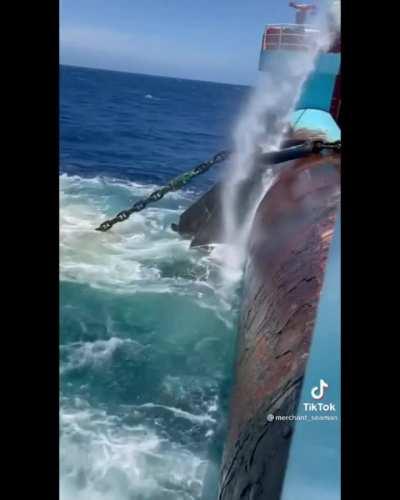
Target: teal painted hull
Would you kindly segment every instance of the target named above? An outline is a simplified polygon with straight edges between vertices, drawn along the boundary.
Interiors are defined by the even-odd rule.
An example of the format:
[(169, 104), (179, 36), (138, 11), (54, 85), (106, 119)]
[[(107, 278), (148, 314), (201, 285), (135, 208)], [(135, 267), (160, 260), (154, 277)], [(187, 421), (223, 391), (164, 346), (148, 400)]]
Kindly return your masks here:
[(298, 109), (293, 113), (291, 121), (294, 130), (305, 129), (323, 132), (325, 134), (328, 141), (336, 141), (341, 139), (341, 131), (337, 123), (329, 112), (317, 109)]
[(301, 109), (312, 108), (326, 111), (330, 110), (335, 84), (336, 78), (340, 70), (340, 54), (321, 54), (316, 63), (316, 67), (314, 71), (310, 76), (304, 85), (302, 93), (296, 108)]
[[(316, 110), (329, 113), (331, 108), (337, 75), (340, 73), (340, 68), (341, 58), (340, 53), (323, 53), (318, 56), (313, 73), (307, 79), (303, 87), (301, 95), (296, 106), (296, 110)], [(285, 50), (262, 50), (260, 58), (260, 70), (266, 72), (275, 72), (284, 59), (289, 65), (291, 60), (295, 61), (299, 56), (298, 52)], [(322, 114), (312, 114), (308, 113), (306, 121), (310, 124), (310, 120), (315, 119), (319, 124), (328, 129), (331, 133), (338, 134), (330, 129), (334, 128), (329, 119)]]

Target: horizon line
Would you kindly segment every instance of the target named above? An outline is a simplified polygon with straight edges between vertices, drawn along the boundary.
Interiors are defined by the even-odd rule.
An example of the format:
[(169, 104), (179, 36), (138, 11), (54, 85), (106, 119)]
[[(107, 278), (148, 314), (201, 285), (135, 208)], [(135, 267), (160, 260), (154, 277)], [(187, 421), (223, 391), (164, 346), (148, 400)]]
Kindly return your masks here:
[(106, 68), (102, 68), (97, 66), (84, 66), (72, 64), (63, 63), (59, 62), (59, 66), (63, 66), (68, 67), (82, 69), (96, 70), (110, 72), (127, 74), (147, 76), (151, 77), (164, 78), (171, 79), (184, 80), (195, 82), (210, 83), (220, 85), (224, 85), (246, 87), (251, 87), (251, 84), (237, 83), (233, 83), (217, 81), (197, 79), (184, 77), (175, 76), (168, 76), (160, 74), (153, 74), (137, 72), (126, 70), (118, 70)]

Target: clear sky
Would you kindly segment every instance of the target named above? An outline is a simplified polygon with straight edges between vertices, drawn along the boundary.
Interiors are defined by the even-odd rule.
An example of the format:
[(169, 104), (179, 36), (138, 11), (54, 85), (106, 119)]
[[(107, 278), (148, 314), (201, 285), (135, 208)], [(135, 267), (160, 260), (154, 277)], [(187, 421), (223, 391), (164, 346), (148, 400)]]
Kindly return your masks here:
[(266, 23), (294, 22), (294, 11), (288, 6), (289, 0), (60, 0), (60, 62), (64, 64), (213, 81), (248, 84), (255, 82), (262, 34)]

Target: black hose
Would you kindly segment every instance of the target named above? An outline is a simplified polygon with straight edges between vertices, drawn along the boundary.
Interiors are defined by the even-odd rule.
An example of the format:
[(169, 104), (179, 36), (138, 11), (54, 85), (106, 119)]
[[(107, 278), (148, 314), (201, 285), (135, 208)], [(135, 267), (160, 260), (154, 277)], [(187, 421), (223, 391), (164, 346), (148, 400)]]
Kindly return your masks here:
[(274, 164), (281, 163), (292, 160), (301, 158), (309, 155), (313, 153), (315, 149), (314, 142), (310, 141), (298, 140), (288, 140), (283, 143), (281, 150), (273, 151), (265, 153), (261, 153), (258, 158), (259, 161), (264, 164)]
[[(230, 151), (221, 151), (212, 158), (200, 164), (188, 171), (171, 180), (168, 184), (150, 194), (147, 198), (140, 200), (127, 210), (123, 210), (113, 218), (102, 223), (96, 230), (105, 232), (110, 229), (114, 224), (127, 220), (132, 213), (142, 211), (149, 203), (158, 201), (165, 196), (168, 192), (180, 189), (197, 176), (209, 170), (212, 166), (225, 160), (231, 156)], [(341, 145), (340, 140), (333, 143), (327, 143), (323, 141), (297, 140), (284, 140), (280, 150), (266, 153), (259, 153), (256, 159), (256, 164), (272, 165), (304, 157), (314, 153), (320, 152), (324, 149), (328, 149), (340, 151)]]

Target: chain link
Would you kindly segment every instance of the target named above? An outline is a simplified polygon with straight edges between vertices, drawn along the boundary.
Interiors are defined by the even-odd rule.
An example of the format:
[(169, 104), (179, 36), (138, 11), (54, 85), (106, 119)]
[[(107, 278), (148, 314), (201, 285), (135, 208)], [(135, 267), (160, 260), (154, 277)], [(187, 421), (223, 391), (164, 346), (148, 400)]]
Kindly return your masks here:
[(313, 146), (314, 153), (315, 152), (320, 152), (326, 149), (334, 150), (340, 152), (341, 150), (341, 142), (342, 141), (338, 140), (333, 142), (319, 141), (314, 141)]
[(115, 224), (127, 220), (132, 213), (138, 212), (146, 208), (147, 204), (151, 202), (156, 202), (160, 200), (169, 192), (178, 190), (183, 187), (195, 177), (209, 170), (212, 166), (225, 160), (229, 157), (230, 153), (229, 151), (221, 151), (212, 158), (198, 165), (189, 171), (173, 179), (166, 185), (150, 194), (148, 197), (135, 203), (131, 208), (120, 212), (112, 219), (105, 221), (96, 228), (96, 230), (104, 232), (109, 230)]
[[(195, 177), (206, 172), (215, 164), (225, 161), (232, 153), (224, 150), (218, 153), (212, 158), (198, 165), (189, 171), (182, 174), (171, 180), (169, 183), (152, 193), (146, 198), (137, 202), (129, 209), (121, 211), (113, 218), (102, 223), (96, 230), (104, 232), (109, 230), (114, 224), (127, 220), (132, 213), (138, 212), (146, 208), (149, 203), (160, 201), (168, 192), (180, 190)], [(313, 141), (313, 146), (308, 154), (321, 152), (326, 149), (330, 149), (339, 152), (341, 151), (341, 141), (327, 142), (326, 141)]]

